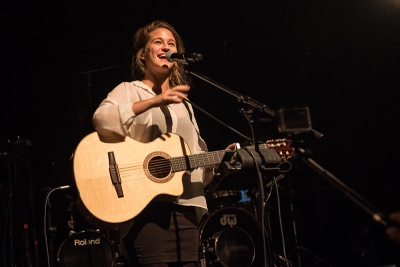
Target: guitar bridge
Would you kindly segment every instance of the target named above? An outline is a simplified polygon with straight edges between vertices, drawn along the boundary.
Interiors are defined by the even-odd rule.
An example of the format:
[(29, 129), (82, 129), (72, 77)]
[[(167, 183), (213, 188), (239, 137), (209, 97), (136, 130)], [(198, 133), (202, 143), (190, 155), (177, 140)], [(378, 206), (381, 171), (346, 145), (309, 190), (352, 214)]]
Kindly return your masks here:
[(111, 180), (115, 188), (118, 198), (124, 197), (123, 191), (121, 185), (121, 178), (119, 172), (118, 165), (116, 164), (115, 157), (113, 152), (108, 152), (109, 166), (109, 171)]

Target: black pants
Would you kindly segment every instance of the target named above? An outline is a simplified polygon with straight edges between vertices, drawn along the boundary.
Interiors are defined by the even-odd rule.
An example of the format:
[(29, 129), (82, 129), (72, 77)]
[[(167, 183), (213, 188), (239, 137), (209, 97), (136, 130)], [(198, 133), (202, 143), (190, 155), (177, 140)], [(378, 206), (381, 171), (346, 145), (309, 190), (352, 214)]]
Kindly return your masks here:
[(141, 214), (135, 218), (135, 221), (130, 230), (123, 240), (126, 251), (129, 255), (130, 260), (134, 266), (177, 267), (191, 267), (198, 259), (198, 232), (197, 225), (186, 216), (195, 214), (193, 207), (184, 207), (172, 204), (162, 203), (157, 202), (149, 204)]

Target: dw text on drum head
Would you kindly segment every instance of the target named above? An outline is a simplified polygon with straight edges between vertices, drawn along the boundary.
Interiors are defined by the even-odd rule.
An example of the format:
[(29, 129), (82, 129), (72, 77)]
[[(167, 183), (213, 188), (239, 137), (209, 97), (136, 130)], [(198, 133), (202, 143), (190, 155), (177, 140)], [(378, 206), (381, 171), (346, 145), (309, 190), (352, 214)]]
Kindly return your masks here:
[(264, 255), (262, 229), (260, 222), (250, 213), (244, 209), (232, 207), (228, 207), (214, 211), (203, 218), (199, 228), (200, 238), (201, 245), (205, 247), (205, 254), (207, 266), (218, 267), (255, 267), (264, 266), (264, 257), (268, 258), (267, 262), (270, 262), (270, 252)]

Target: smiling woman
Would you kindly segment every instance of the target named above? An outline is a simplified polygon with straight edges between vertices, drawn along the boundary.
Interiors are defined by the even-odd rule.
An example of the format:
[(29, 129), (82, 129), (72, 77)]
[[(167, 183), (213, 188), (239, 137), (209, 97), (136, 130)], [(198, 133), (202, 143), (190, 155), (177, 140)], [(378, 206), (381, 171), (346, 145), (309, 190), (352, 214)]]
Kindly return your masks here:
[(152, 64), (158, 67), (161, 65), (161, 67), (166, 67), (168, 70), (174, 65), (167, 61), (166, 56), (166, 52), (171, 51), (176, 53), (176, 43), (172, 34), (168, 29), (159, 28), (150, 33), (150, 40), (146, 46), (145, 49), (141, 55), (140, 59), (145, 61), (146, 68), (148, 69), (150, 66)]
[[(137, 141), (145, 143), (152, 142), (159, 138), (164, 133), (176, 133), (186, 141), (188, 147), (183, 150), (195, 154), (207, 152), (207, 147), (200, 135), (191, 105), (182, 101), (187, 97), (189, 89), (189, 80), (185, 73), (184, 64), (177, 62), (167, 62), (166, 53), (171, 51), (180, 53), (184, 52), (184, 46), (180, 37), (173, 27), (164, 21), (155, 21), (135, 32), (133, 40), (132, 75), (134, 81), (122, 83), (112, 90), (94, 113), (93, 124), (99, 136), (102, 141), (114, 141), (129, 137)], [(198, 224), (203, 214), (207, 213), (207, 206), (204, 194), (204, 186), (212, 177), (212, 168), (200, 167), (178, 176), (176, 172), (169, 180), (169, 185), (180, 179), (178, 183), (182, 185), (183, 180), (183, 193), (173, 199), (171, 203), (151, 201), (149, 205), (143, 196), (152, 192), (137, 192), (135, 202), (146, 202), (142, 212), (134, 218), (134, 222), (121, 229), (120, 251), (123, 256), (136, 266), (166, 267), (173, 266), (196, 267), (198, 259)], [(130, 188), (135, 187), (138, 191), (142, 188), (147, 188), (152, 191), (163, 183), (145, 179), (140, 179), (141, 186), (134, 186), (131, 181), (122, 179), (121, 186), (126, 195), (114, 200), (118, 202), (112, 208), (124, 206), (120, 204), (132, 196), (127, 194)], [(177, 144), (169, 150), (170, 155), (177, 149), (182, 149), (182, 144)], [(141, 155), (139, 145), (134, 150)], [(123, 155), (115, 155), (115, 159), (123, 158)], [(121, 169), (121, 179), (126, 171)], [(157, 192), (150, 199), (157, 198)], [(110, 203), (103, 203), (105, 208)], [(166, 195), (172, 191), (168, 189)]]
[[(153, 44), (153, 42), (157, 42), (160, 44), (154, 44), (156, 47), (161, 45), (163, 40), (162, 37), (167, 38), (164, 42), (167, 42), (167, 48), (158, 52), (161, 57), (164, 57), (169, 50), (179, 53), (183, 53), (185, 51), (184, 44), (180, 36), (172, 26), (163, 21), (155, 21), (146, 27), (139, 29), (135, 34), (133, 38), (133, 52), (131, 73), (134, 80), (142, 80), (146, 73), (146, 61), (145, 57), (148, 52), (149, 46)], [(170, 66), (169, 78), (172, 87), (179, 84), (189, 84), (189, 79), (185, 72), (182, 64), (174, 64)], [(160, 34), (165, 34), (165, 36), (159, 35)]]

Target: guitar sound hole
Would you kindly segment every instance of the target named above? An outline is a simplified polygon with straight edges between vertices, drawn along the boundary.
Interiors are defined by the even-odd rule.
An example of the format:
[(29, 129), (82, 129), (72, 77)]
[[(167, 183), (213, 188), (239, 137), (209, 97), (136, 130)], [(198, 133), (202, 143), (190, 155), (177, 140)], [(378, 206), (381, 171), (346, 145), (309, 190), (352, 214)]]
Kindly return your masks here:
[(156, 157), (151, 158), (148, 164), (148, 169), (151, 175), (157, 178), (161, 179), (166, 177), (170, 174), (171, 170), (171, 165), (169, 160), (160, 156), (156, 156)]

